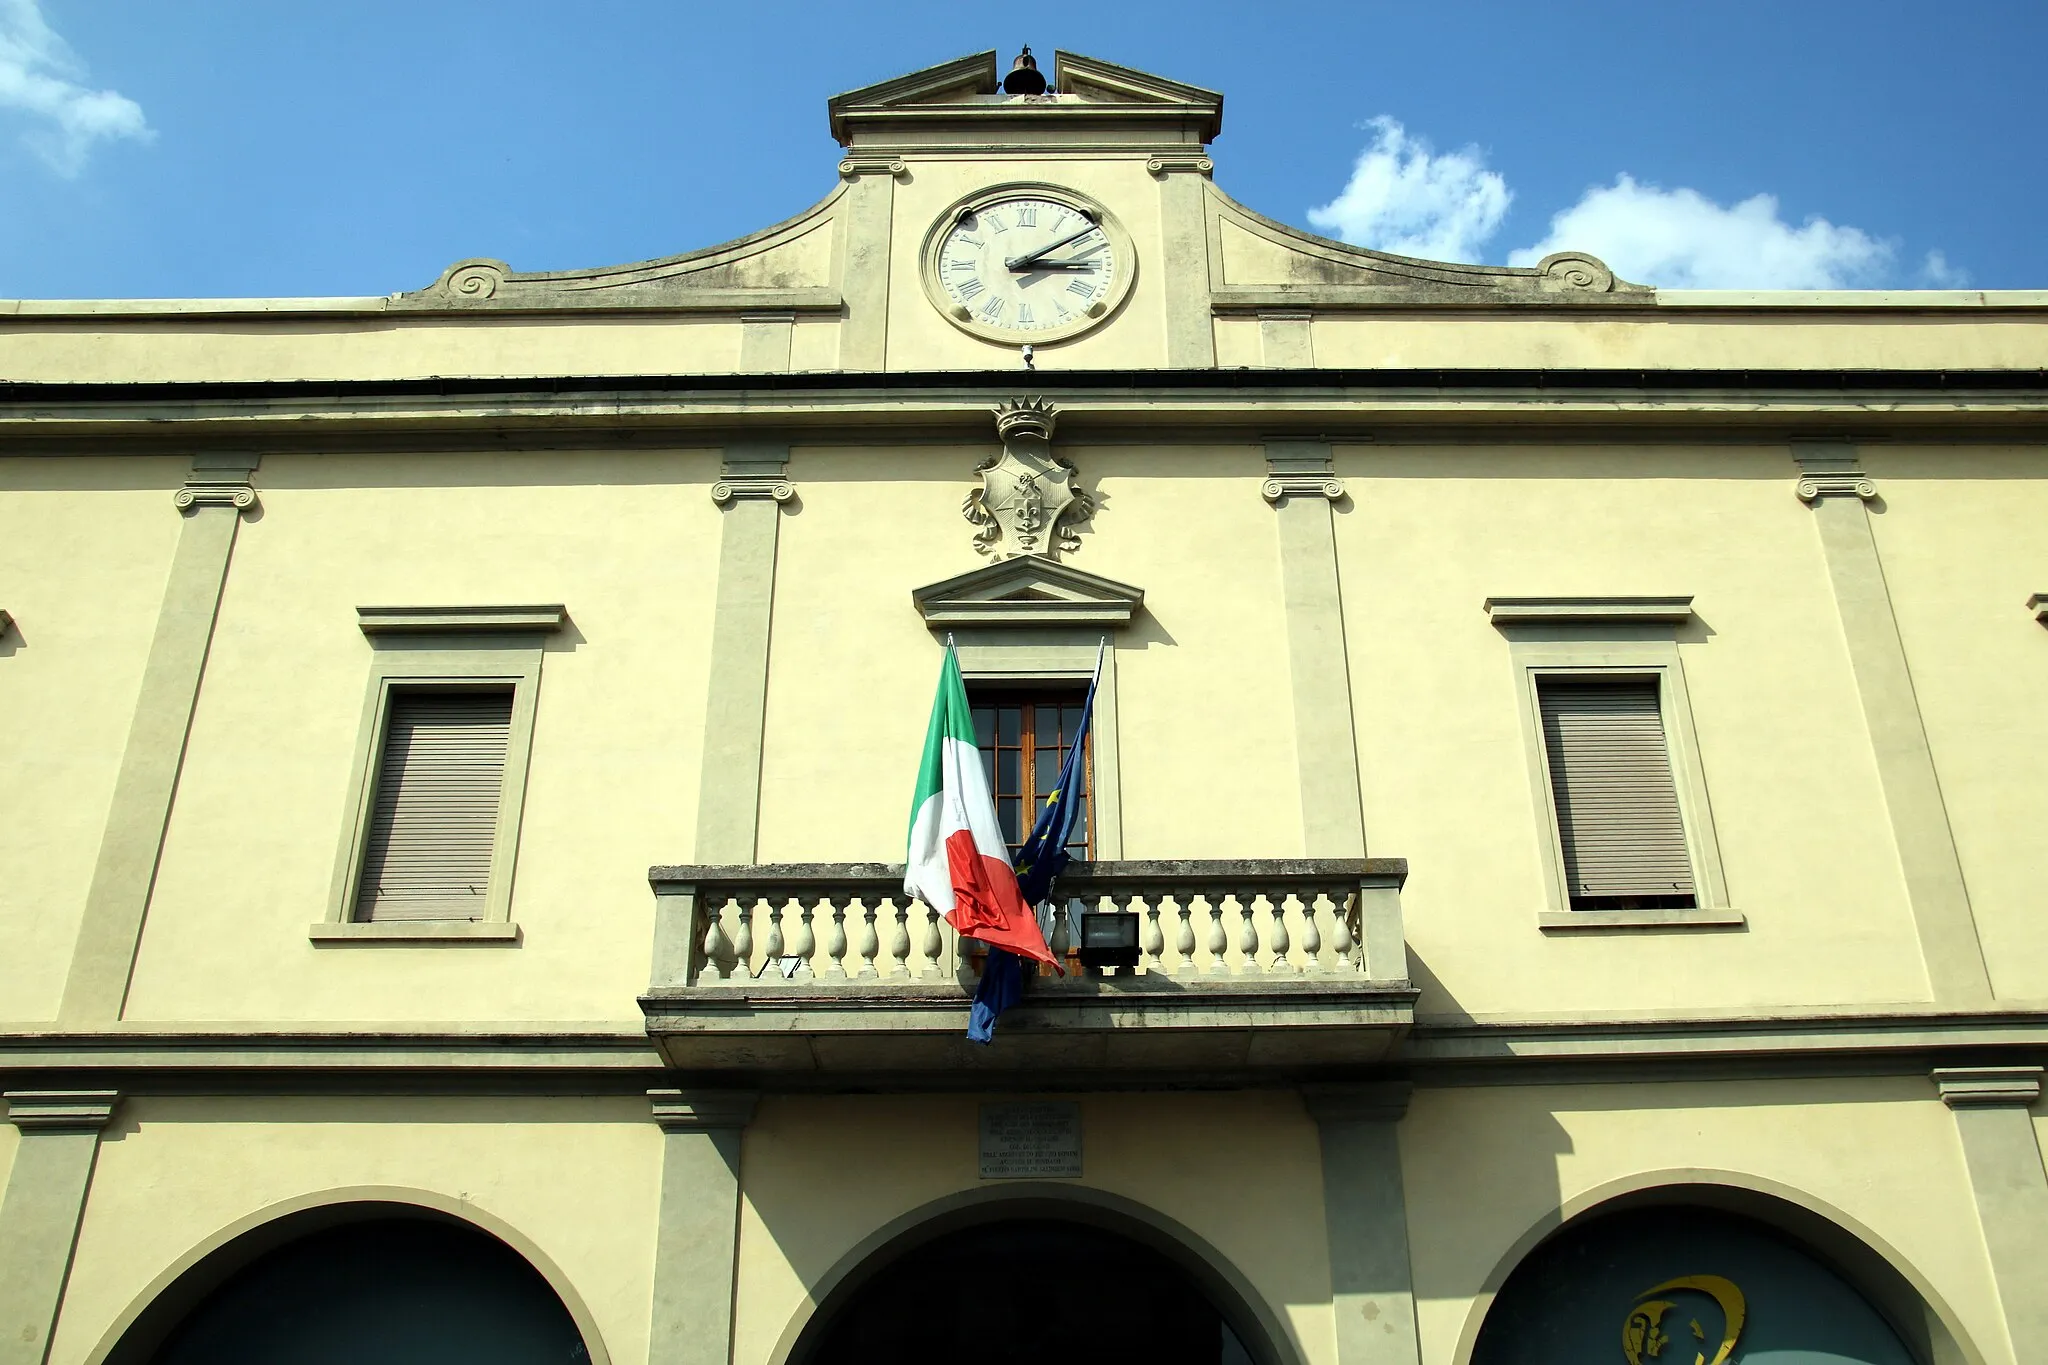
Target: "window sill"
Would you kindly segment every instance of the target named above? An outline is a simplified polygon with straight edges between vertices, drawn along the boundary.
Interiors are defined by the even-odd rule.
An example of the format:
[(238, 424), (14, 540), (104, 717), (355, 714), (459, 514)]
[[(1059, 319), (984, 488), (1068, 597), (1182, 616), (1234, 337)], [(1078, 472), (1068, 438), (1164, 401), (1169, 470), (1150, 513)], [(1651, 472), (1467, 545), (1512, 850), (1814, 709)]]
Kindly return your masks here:
[(1545, 912), (1538, 914), (1538, 927), (1545, 933), (1596, 930), (1647, 930), (1746, 927), (1746, 916), (1737, 909), (1707, 908)]
[(521, 938), (518, 924), (507, 921), (409, 921), (341, 922), (328, 921), (311, 925), (308, 931), (309, 938), (316, 946), (342, 944), (498, 943), (516, 946)]

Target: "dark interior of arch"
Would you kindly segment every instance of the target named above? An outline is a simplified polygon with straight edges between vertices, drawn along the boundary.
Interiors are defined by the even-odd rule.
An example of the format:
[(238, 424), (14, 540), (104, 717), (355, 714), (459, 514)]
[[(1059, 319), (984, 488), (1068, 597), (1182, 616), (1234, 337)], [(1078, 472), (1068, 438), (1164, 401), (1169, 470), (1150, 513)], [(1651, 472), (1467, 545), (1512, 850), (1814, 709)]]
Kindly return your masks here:
[(154, 1365), (362, 1365), (585, 1365), (590, 1360), (569, 1312), (539, 1272), (504, 1243), (472, 1227), (428, 1218), (382, 1218), (326, 1228), (280, 1246), (241, 1268), (195, 1305), (150, 1357)]
[(1085, 1225), (1054, 1220), (1016, 1219), (980, 1224), (941, 1237), (903, 1255), (864, 1281), (825, 1325), (806, 1365), (909, 1365), (1141, 1365), (1253, 1365), (1237, 1335), (1187, 1272), (1155, 1250), (1122, 1236)]
[(1849, 1284), (1804, 1248), (1763, 1223), (1724, 1211), (1683, 1205), (1634, 1208), (1594, 1218), (1566, 1229), (1542, 1244), (1513, 1271), (1485, 1317), (1472, 1365), (1580, 1365), (1595, 1361), (1627, 1362), (1623, 1336), (1632, 1312), (1645, 1303), (1668, 1303), (1657, 1325), (1669, 1337), (1654, 1356), (1638, 1345), (1639, 1365), (1694, 1365), (1696, 1358), (1715, 1359), (1725, 1324), (1723, 1305), (1706, 1293), (1685, 1288), (1652, 1295), (1648, 1292), (1679, 1277), (1718, 1276), (1740, 1289), (1745, 1315), (1729, 1365), (1925, 1365), (1915, 1359), (1880, 1313)]

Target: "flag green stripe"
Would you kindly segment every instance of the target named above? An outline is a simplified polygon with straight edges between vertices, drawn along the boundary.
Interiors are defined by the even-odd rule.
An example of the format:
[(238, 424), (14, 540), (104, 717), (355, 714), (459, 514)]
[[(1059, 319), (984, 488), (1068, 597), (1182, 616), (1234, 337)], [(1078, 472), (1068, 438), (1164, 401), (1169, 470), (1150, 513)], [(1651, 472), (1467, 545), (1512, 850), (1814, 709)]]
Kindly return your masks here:
[(943, 783), (942, 747), (946, 739), (952, 738), (974, 748), (976, 741), (971, 711), (955, 653), (950, 646), (946, 651), (923, 751), (911, 815), (913, 825), (923, 804), (941, 790)]

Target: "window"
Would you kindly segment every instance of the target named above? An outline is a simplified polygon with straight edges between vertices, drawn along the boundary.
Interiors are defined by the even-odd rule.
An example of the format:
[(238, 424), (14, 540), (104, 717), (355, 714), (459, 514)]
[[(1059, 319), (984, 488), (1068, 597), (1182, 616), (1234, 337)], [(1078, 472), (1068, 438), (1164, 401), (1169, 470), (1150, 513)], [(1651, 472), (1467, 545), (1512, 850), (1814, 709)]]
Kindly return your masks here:
[(1679, 646), (1701, 648), (1711, 637), (1701, 629), (1688, 597), (1495, 597), (1485, 603), (1492, 622), (1506, 640), (1515, 675), (1547, 903), (1538, 911), (1538, 928), (1547, 932), (1744, 926), (1747, 918), (1729, 905)]
[(568, 619), (560, 606), (540, 607), (358, 608), (358, 624), (372, 647), (370, 675), (327, 919), (309, 930), (314, 943), (467, 939), (517, 943), (520, 934), (510, 918), (513, 877), (546, 636)]
[[(995, 802), (998, 823), (1014, 857), (1029, 834), (1041, 808), (1052, 793), (1081, 720), (1085, 691), (1003, 691), (977, 688), (970, 694), (977, 738)], [(1090, 858), (1093, 798), (1091, 736), (1084, 739), (1081, 802), (1068, 843), (1069, 855), (1078, 861)]]
[(1658, 678), (1539, 677), (1537, 690), (1547, 768), (1569, 906), (1573, 911), (1695, 909), (1693, 874), (1662, 721)]
[(483, 920), (486, 911), (514, 697), (510, 689), (407, 688), (392, 692), (353, 917), (356, 921)]

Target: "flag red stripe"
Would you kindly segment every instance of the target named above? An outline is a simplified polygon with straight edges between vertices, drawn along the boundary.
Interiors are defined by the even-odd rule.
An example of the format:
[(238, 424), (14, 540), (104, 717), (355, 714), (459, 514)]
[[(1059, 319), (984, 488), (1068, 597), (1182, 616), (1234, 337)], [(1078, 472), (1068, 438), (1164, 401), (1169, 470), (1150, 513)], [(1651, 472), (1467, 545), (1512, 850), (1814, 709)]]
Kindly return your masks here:
[(970, 830), (958, 830), (946, 837), (945, 846), (950, 879), (955, 892), (955, 905), (945, 918), (961, 934), (1034, 960), (1049, 962), (1053, 960), (1030, 908), (1023, 903), (1014, 873), (1006, 861), (981, 854)]

